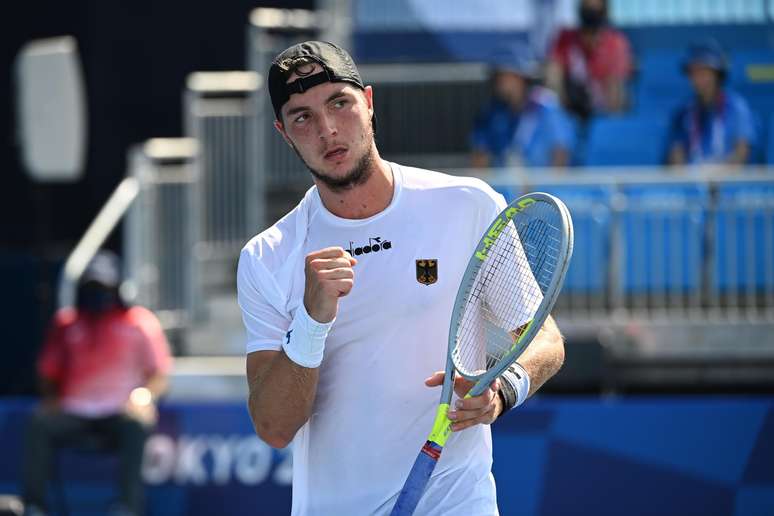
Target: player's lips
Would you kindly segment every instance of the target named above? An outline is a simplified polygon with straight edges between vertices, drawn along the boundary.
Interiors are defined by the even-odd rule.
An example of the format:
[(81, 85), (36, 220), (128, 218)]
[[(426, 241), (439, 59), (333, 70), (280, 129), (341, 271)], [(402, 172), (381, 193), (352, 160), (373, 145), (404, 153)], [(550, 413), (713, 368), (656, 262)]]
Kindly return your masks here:
[(347, 148), (343, 146), (337, 146), (328, 151), (324, 155), (324, 159), (328, 160), (337, 161), (341, 159), (345, 156), (347, 152)]

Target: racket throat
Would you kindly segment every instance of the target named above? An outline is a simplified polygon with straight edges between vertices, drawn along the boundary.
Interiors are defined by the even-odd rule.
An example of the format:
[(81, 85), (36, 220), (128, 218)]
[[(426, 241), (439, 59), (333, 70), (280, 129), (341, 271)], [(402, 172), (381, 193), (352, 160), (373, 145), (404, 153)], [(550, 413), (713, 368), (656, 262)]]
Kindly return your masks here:
[(451, 422), (448, 417), (449, 405), (448, 403), (441, 403), (438, 407), (433, 428), (428, 438), (428, 443), (432, 443), (437, 445), (442, 449), (445, 445), (451, 433)]

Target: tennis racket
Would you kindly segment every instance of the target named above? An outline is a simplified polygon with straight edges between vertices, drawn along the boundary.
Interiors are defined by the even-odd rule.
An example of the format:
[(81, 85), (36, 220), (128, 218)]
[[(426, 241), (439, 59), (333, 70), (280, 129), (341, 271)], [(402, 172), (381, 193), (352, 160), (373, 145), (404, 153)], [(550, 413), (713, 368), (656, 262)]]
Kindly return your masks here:
[(413, 465), (390, 516), (408, 516), (414, 512), (451, 432), (451, 422), (447, 416), (453, 393), (454, 377), (456, 373), (475, 383), (466, 397), (478, 396), (520, 356), (541, 328), (552, 308), (560, 290), (573, 249), (573, 229), (569, 211), (559, 199), (544, 193), (531, 193), (514, 200), (497, 217), (485, 232), (469, 261), (457, 293), (450, 324), (446, 370), (440, 402), (432, 430)]

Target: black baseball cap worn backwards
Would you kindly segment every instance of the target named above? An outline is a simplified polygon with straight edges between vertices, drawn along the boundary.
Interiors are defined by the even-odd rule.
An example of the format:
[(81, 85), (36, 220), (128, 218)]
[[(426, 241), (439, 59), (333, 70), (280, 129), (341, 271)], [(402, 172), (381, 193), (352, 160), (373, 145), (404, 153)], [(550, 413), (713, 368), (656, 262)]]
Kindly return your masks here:
[[(293, 93), (302, 93), (313, 87), (326, 82), (348, 82), (361, 89), (365, 89), (362, 79), (351, 56), (342, 48), (332, 43), (319, 41), (308, 41), (290, 47), (278, 55), (272, 62), (269, 72), (268, 81), (270, 97), (277, 120), (281, 120), (281, 109)], [(316, 63), (321, 66), (322, 71), (311, 75), (303, 73), (304, 69), (302, 65)], [(290, 83), (286, 82), (288, 78), (294, 71), (298, 78)]]

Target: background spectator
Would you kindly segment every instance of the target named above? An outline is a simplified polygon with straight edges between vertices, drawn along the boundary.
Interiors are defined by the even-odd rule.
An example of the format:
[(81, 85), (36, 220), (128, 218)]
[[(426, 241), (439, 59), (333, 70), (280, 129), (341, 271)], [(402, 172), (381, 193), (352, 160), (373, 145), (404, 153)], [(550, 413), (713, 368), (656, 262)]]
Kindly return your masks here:
[(121, 300), (118, 290), (120, 279), (118, 259), (110, 253), (102, 252), (95, 257), (85, 272), (78, 290), (77, 307), (60, 310), (55, 316), (38, 362), (43, 397), (39, 409), (32, 416), (26, 437), (23, 493), (28, 515), (45, 514), (47, 481), (56, 451), (59, 447), (78, 446), (97, 441), (118, 454), (120, 461), (119, 500), (111, 514), (134, 515), (143, 513), (141, 470), (144, 445), (149, 427), (155, 423), (157, 416), (154, 401), (166, 388), (166, 379), (171, 363), (168, 344), (157, 318), (149, 311), (140, 307), (127, 307)]
[(473, 167), (484, 167), (525, 166), (530, 167), (553, 166), (566, 166), (569, 162), (572, 134), (570, 121), (562, 109), (554, 92), (538, 85), (540, 65), (530, 57), (525, 47), (515, 46), (499, 52), (493, 57), (491, 79), (493, 98), (478, 116), (471, 136), (473, 152), (472, 163)]
[(607, 0), (581, 0), (579, 7), (580, 28), (574, 29), (566, 29), (561, 31), (551, 51), (547, 74), (548, 85), (559, 93), (566, 108), (585, 120), (593, 113), (613, 113), (622, 111), (626, 105), (626, 83), (632, 68), (629, 42), (623, 34), (609, 25)]
[(756, 136), (753, 118), (746, 100), (737, 93), (725, 87), (728, 70), (728, 60), (721, 47), (714, 40), (690, 46), (681, 68), (691, 83), (695, 96), (678, 109), (672, 118), (668, 147), (668, 163), (674, 165), (687, 164), (724, 164), (741, 165), (747, 162)]

